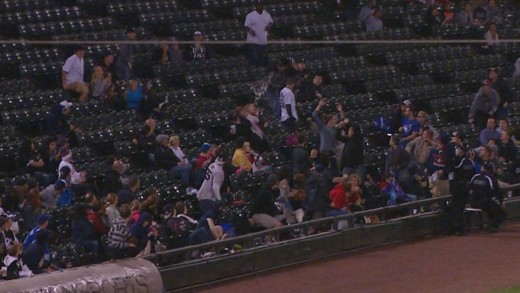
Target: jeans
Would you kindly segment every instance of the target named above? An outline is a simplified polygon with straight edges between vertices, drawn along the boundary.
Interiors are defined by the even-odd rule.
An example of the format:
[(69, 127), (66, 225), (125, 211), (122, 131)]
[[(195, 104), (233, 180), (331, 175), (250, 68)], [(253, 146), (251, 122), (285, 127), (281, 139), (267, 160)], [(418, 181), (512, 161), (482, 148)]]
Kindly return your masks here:
[(248, 44), (249, 50), (249, 61), (251, 65), (258, 66), (266, 66), (268, 65), (268, 61), (266, 53), (266, 45)]
[(174, 167), (170, 170), (176, 179), (181, 179), (182, 183), (186, 186), (190, 186), (190, 180), (191, 166), (189, 165), (185, 165), (181, 166), (176, 166)]
[(325, 214), (326, 217), (333, 217), (345, 215), (349, 214), (349, 211), (345, 209), (346, 210), (329, 209)]
[(352, 167), (344, 167), (342, 171), (342, 174), (349, 174), (349, 175), (353, 174), (357, 174), (361, 179), (361, 183), (363, 184), (365, 180), (366, 170), (365, 165), (358, 165), (360, 166)]
[(267, 95), (269, 100), (269, 104), (271, 108), (273, 113), (273, 117), (276, 119), (280, 119), (281, 113), (280, 99), (278, 95), (274, 93), (268, 92), (266, 92), (266, 96)]
[(130, 79), (131, 78), (130, 69), (128, 65), (129, 64), (125, 64), (124, 61), (120, 61), (116, 62), (116, 71), (118, 80), (123, 80), (127, 83)]
[(209, 210), (212, 210), (215, 205), (215, 201), (207, 199), (204, 199), (199, 201), (199, 205), (202, 212), (203, 213), (204, 213)]

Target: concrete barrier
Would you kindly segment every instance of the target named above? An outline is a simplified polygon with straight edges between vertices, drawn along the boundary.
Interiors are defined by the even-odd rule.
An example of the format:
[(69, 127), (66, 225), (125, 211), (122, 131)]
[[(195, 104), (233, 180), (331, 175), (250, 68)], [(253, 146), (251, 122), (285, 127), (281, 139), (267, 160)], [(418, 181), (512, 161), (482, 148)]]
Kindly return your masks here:
[(143, 259), (134, 259), (101, 264), (87, 267), (82, 267), (54, 273), (37, 275), (29, 278), (24, 278), (0, 283), (0, 292), (19, 293), (42, 293), (46, 292), (61, 293), (125, 293), (129, 292), (140, 293), (159, 293), (163, 292), (162, 278), (156, 266), (152, 263)]

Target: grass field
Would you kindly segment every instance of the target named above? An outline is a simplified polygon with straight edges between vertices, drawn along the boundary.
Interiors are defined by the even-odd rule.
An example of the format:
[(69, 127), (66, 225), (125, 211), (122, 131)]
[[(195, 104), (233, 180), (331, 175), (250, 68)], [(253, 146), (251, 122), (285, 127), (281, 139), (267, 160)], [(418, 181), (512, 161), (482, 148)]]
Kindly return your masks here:
[(520, 287), (512, 287), (514, 288), (509, 288), (498, 290), (496, 290), (489, 293), (519, 293), (520, 291)]

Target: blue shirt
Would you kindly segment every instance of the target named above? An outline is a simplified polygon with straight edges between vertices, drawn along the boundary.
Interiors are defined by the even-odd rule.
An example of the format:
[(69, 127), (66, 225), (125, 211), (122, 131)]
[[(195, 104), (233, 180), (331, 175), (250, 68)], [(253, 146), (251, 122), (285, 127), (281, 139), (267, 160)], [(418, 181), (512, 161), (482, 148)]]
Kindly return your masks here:
[(141, 100), (143, 99), (142, 86), (138, 86), (138, 87), (135, 91), (129, 90), (126, 95), (127, 107), (129, 109), (139, 109)]
[(32, 229), (23, 242), (23, 248), (25, 249), (35, 241), (36, 237), (37, 234), (40, 229), (41, 228), (37, 225)]
[(493, 140), (498, 143), (501, 137), (501, 134), (495, 129), (489, 130), (488, 128), (484, 128), (480, 133), (479, 141), (481, 145), (487, 145), (489, 141), (489, 140)]
[(412, 135), (413, 132), (417, 132), (417, 134), (420, 130), (420, 124), (415, 118), (412, 120), (411, 120), (406, 117), (404, 117), (402, 121), (403, 133), (403, 137), (407, 137), (411, 135)]

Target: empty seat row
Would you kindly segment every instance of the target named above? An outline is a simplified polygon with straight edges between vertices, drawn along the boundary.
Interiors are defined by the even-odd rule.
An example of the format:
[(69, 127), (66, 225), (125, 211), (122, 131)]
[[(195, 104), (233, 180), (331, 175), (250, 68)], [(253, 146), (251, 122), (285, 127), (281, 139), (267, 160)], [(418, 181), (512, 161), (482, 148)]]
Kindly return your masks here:
[(499, 54), (494, 55), (489, 55), (485, 56), (481, 55), (464, 58), (449, 60), (444, 60), (432, 62), (423, 62), (418, 64), (419, 71), (423, 73), (439, 73), (475, 69), (479, 68), (498, 67), (508, 63), (507, 59), (503, 56)]
[(456, 96), (461, 94), (461, 89), (458, 83), (454, 83), (452, 84), (442, 84), (419, 86), (415, 86), (407, 88), (396, 89), (395, 92), (397, 97), (400, 101), (409, 100), (413, 101), (422, 100), (428, 100), (436, 97), (451, 96)]
[(10, 12), (14, 12), (27, 10), (38, 9), (50, 8), (54, 6), (55, 1), (49, 0), (0, 0), (0, 13)]
[(188, 86), (201, 87), (211, 85), (217, 85), (225, 83), (245, 82), (255, 80), (265, 75), (265, 69), (257, 69), (253, 71), (250, 67), (242, 67), (238, 68), (235, 68), (231, 70), (226, 70), (211, 72), (197, 73), (186, 76), (186, 81)]
[(405, 76), (391, 77), (387, 79), (375, 80), (365, 81), (365, 87), (368, 92), (378, 93), (405, 87), (418, 86), (433, 84), (434, 82), (431, 76), (424, 74), (413, 76)]
[(25, 50), (15, 51), (11, 52), (7, 52), (0, 55), (0, 64), (12, 64), (31, 63), (47, 61), (56, 61), (64, 59), (62, 55), (57, 48), (28, 48)]
[[(331, 34), (324, 39), (329, 40), (405, 40), (414, 37), (414, 33), (408, 28), (398, 28), (394, 29), (386, 29), (381, 31), (365, 32), (361, 29), (354, 32), (349, 33)], [(390, 44), (398, 47), (402, 48), (402, 44)], [(369, 46), (373, 46), (373, 44), (369, 44)], [(382, 48), (377, 48), (380, 50)]]
[(294, 27), (293, 31), (295, 36), (303, 38), (317, 38), (321, 39), (325, 36), (344, 35), (346, 34), (358, 32), (363, 30), (361, 22), (353, 21), (346, 22), (341, 22), (322, 24), (311, 24), (300, 26)]
[(412, 50), (406, 50), (394, 52), (386, 52), (386, 60), (391, 64), (405, 64), (432, 61), (452, 59), (463, 58), (468, 56), (472, 54), (473, 50), (471, 46), (451, 46), (447, 47), (440, 47), (424, 48)]
[(0, 96), (0, 110), (9, 110), (25, 108), (40, 107), (50, 106), (51, 105), (56, 104), (65, 99), (64, 91), (60, 89), (54, 90), (42, 90), (28, 91), (27, 89), (22, 92), (14, 95), (9, 94)]
[(306, 65), (309, 71), (314, 72), (333, 71), (337, 71), (341, 70), (345, 68), (360, 68), (364, 67), (368, 65), (365, 58), (361, 57), (351, 57), (347, 58), (343, 57), (338, 58), (320, 59), (316, 59), (306, 62)]
[[(227, 8), (241, 6), (247, 6), (251, 8), (251, 11), (254, 7), (255, 0), (201, 0), (202, 7), (207, 8)], [(268, 4), (282, 3), (286, 2), (286, 0), (271, 0)]]
[(219, 58), (215, 58), (203, 60), (191, 61), (185, 61), (177, 63), (162, 64), (154, 66), (154, 73), (160, 77), (172, 75), (178, 75), (189, 74), (206, 71), (211, 71), (226, 68), (242, 67), (248, 64), (246, 59), (242, 56), (236, 56), (238, 57)]
[(332, 83), (336, 83), (351, 82), (363, 80), (382, 79), (393, 77), (401, 75), (397, 68), (391, 65), (387, 66), (372, 67), (356, 68), (347, 68), (341, 71), (335, 72), (330, 73), (330, 79)]
[(49, 109), (40, 107), (34, 107), (32, 108), (25, 108), (3, 111), (0, 112), (0, 115), (2, 123), (8, 125), (14, 125), (31, 123), (38, 122), (43, 122), (46, 118), (49, 113)]
[(23, 24), (19, 25), (19, 32), (22, 37), (32, 37), (53, 36), (62, 34), (86, 32), (91, 31), (97, 31), (117, 28), (121, 26), (110, 17), (103, 17), (99, 18), (86, 18), (61, 21), (56, 21), (40, 23)]
[[(270, 13), (271, 16), (285, 16), (293, 14), (302, 14), (307, 13), (316, 12), (321, 9), (321, 5), (316, 1), (297, 1), (295, 2), (287, 2), (278, 4), (268, 5), (265, 10)], [(233, 13), (234, 17), (240, 20), (245, 19), (246, 15), (253, 10), (252, 7), (237, 7), (233, 9)]]
[(469, 94), (471, 95), (455, 96), (449, 97), (436, 99), (432, 99), (430, 102), (431, 108), (438, 112), (451, 110), (454, 109), (462, 109), (469, 108), (474, 98), (474, 94)]
[(111, 15), (119, 15), (138, 14), (150, 12), (157, 12), (166, 11), (171, 12), (179, 9), (178, 1), (172, 0), (156, 0), (154, 1), (137, 1), (133, 2), (129, 1), (123, 1), (116, 3), (112, 3), (107, 6), (108, 13)]
[(333, 47), (319, 47), (315, 48), (293, 51), (286, 51), (288, 52), (280, 51), (267, 54), (270, 60), (276, 64), (281, 58), (304, 59), (308, 62), (314, 59), (334, 59), (339, 56), (338, 51)]
[(140, 24), (144, 26), (149, 26), (171, 24), (175, 23), (196, 22), (204, 22), (216, 19), (213, 15), (206, 10), (191, 10), (169, 11), (161, 10), (156, 12), (146, 13), (139, 14)]
[(177, 37), (182, 39), (187, 37), (191, 38), (195, 31), (201, 31), (206, 37), (209, 33), (213, 33), (221, 31), (233, 30), (237, 30), (243, 31), (243, 26), (236, 20), (215, 20), (215, 21), (184, 23), (171, 26), (172, 34)]
[(25, 11), (21, 12), (16, 12), (4, 14), (0, 14), (0, 25), (9, 25), (18, 24), (43, 22), (64, 20), (83, 17), (83, 14), (79, 7), (75, 6), (70, 7), (63, 7), (47, 9)]

